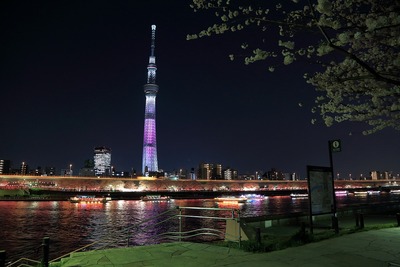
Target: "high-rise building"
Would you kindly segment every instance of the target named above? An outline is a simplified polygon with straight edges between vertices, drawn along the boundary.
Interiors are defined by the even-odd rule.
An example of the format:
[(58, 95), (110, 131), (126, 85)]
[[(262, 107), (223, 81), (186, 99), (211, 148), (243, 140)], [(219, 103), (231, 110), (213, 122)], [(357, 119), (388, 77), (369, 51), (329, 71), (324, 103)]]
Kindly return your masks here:
[(210, 180), (210, 179), (217, 180), (222, 179), (222, 166), (221, 164), (201, 163), (199, 166), (198, 173), (198, 177), (199, 179)]
[(20, 166), (20, 174), (25, 175), (27, 175), (29, 171), (29, 166), (24, 162), (22, 162)]
[(0, 159), (0, 174), (10, 174), (11, 172), (11, 162), (10, 160), (6, 160)]
[(223, 180), (237, 180), (238, 178), (238, 174), (237, 170), (231, 169), (232, 168), (228, 168), (223, 171)]
[(101, 147), (95, 147), (94, 150), (94, 172), (96, 176), (110, 176), (111, 174), (111, 149), (110, 149), (103, 146)]
[(212, 176), (212, 180), (213, 179), (219, 180), (222, 179), (222, 165), (220, 164), (213, 164)]
[(158, 90), (158, 86), (156, 83), (156, 71), (155, 56), (154, 52), (155, 48), (155, 37), (156, 25), (152, 25), (151, 28), (152, 31), (151, 36), (151, 51), (149, 59), (149, 63), (147, 68), (148, 72), (147, 78), (147, 82), (144, 86), (144, 90), (146, 99), (145, 109), (144, 132), (143, 152), (142, 165), (142, 171), (143, 175), (147, 175), (152, 172), (157, 172), (158, 170), (157, 150), (156, 137), (156, 97)]
[(211, 177), (213, 165), (208, 163), (202, 163), (199, 165), (198, 172), (198, 179), (204, 180), (208, 180), (212, 178)]

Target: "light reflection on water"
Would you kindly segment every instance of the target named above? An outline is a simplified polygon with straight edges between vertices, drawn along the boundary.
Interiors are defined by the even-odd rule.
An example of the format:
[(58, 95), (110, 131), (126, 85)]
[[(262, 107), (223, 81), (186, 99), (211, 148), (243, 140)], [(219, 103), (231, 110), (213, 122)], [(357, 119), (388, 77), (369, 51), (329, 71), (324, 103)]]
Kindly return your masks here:
[[(120, 238), (120, 245), (125, 245), (129, 241), (130, 245), (140, 245), (159, 242), (154, 235), (169, 231), (178, 231), (178, 223), (177, 219), (170, 221), (165, 225), (156, 225), (154, 221), (144, 222), (139, 228), (131, 230), (128, 235), (126, 229), (130, 228), (147, 219), (177, 206), (186, 207), (205, 207), (238, 208), (242, 217), (252, 217), (266, 215), (286, 214), (300, 212), (306, 212), (308, 208), (308, 199), (293, 199), (288, 196), (275, 196), (238, 205), (222, 205), (208, 199), (172, 200), (168, 202), (114, 201), (104, 204), (74, 204), (67, 201), (0, 201), (0, 238), (1, 242), (0, 250), (7, 250), (7, 260), (15, 260), (22, 257), (37, 259), (41, 258), (41, 252), (36, 252), (44, 237), (50, 237), (50, 258), (54, 258), (90, 243), (109, 236)], [(382, 201), (399, 200), (399, 195), (395, 198), (388, 194), (359, 197), (353, 196), (337, 197), (338, 207), (356, 203), (370, 203)], [(205, 227), (219, 229), (224, 229), (224, 221), (217, 222), (210, 219), (200, 220), (188, 218), (183, 218), (184, 230)], [(195, 210), (190, 214), (205, 216), (222, 216), (217, 211), (203, 210)], [(230, 216), (230, 211), (224, 211), (223, 215)], [(169, 217), (165, 214), (158, 222)]]

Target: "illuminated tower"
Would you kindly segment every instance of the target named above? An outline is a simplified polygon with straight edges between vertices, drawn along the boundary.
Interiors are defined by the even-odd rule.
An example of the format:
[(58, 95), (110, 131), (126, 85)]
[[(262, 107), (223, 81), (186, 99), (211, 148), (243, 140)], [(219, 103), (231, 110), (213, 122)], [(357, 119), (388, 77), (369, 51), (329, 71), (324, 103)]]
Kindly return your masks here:
[(148, 72), (147, 78), (147, 82), (144, 86), (144, 90), (146, 99), (145, 111), (144, 130), (143, 154), (142, 165), (142, 173), (145, 175), (151, 172), (157, 172), (158, 170), (157, 152), (156, 137), (156, 97), (158, 90), (158, 86), (156, 83), (156, 68), (154, 51), (155, 47), (155, 35), (156, 25), (152, 25), (151, 28), (152, 32), (151, 37), (151, 51), (149, 59), (149, 63), (147, 68)]

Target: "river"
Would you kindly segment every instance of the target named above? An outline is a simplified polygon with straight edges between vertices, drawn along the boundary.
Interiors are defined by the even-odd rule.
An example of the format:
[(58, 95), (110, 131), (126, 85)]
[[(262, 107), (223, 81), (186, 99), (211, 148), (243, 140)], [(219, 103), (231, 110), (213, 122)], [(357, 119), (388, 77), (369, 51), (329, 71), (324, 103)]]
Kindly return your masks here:
[[(110, 236), (115, 239), (120, 239), (120, 244), (141, 245), (155, 243), (154, 235), (172, 229), (177, 230), (178, 220), (168, 222), (166, 226), (159, 226), (150, 221), (144, 223), (127, 234), (125, 230), (147, 219), (177, 206), (184, 207), (220, 207), (213, 199), (173, 199), (167, 202), (157, 202), (134, 200), (123, 200), (111, 201), (105, 204), (75, 204), (68, 201), (0, 201), (0, 241), (1, 239), (0, 250), (6, 250), (7, 256), (7, 261), (13, 261), (22, 257), (38, 259), (42, 256), (39, 247), (44, 237), (50, 237), (50, 260), (90, 243)], [(299, 212), (308, 212), (308, 202), (306, 198), (294, 199), (288, 196), (270, 196), (262, 200), (247, 202), (238, 206), (227, 206), (223, 208), (238, 208), (242, 217), (251, 217), (267, 215), (287, 214)], [(359, 196), (347, 196), (337, 197), (337, 203), (339, 208), (349, 205), (374, 203), (400, 200), (400, 195), (386, 194)], [(222, 223), (204, 219), (200, 224), (207, 227), (216, 228), (223, 228)], [(216, 211), (198, 211), (198, 215), (208, 216), (219, 215)], [(187, 220), (186, 224), (193, 226), (196, 222)]]

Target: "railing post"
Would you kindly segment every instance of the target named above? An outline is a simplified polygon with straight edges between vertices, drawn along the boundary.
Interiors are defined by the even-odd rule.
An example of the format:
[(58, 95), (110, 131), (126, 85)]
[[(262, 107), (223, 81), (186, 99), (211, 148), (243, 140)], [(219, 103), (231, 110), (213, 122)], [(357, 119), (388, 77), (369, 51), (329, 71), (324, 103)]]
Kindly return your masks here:
[(240, 210), (237, 210), (238, 218), (238, 225), (239, 231), (238, 229), (239, 233), (239, 241), (238, 239), (239, 245), (239, 249), (241, 246), (241, 229), (240, 214)]
[(127, 233), (127, 245), (125, 246), (129, 247), (130, 234), (130, 230), (128, 228)]
[(256, 243), (259, 245), (261, 245), (261, 232), (260, 227), (256, 227)]
[(301, 224), (301, 228), (300, 231), (302, 237), (303, 235), (303, 238), (306, 234), (306, 227), (305, 222), (302, 222)]
[(179, 242), (181, 242), (182, 238), (182, 215), (181, 217), (182, 213), (182, 209), (180, 207), (179, 210)]
[(362, 213), (360, 213), (359, 215), (360, 227), (359, 225), (360, 229), (362, 229), (364, 228), (364, 217)]
[(42, 245), (43, 247), (43, 251), (42, 266), (47, 267), (49, 266), (49, 237), (45, 237), (44, 236)]
[(4, 267), (5, 266), (6, 256), (6, 251), (4, 250), (0, 250), (0, 267)]
[(358, 229), (360, 224), (359, 217), (359, 213), (356, 213), (355, 216), (356, 222), (356, 226)]
[(332, 219), (332, 227), (334, 230), (337, 235), (339, 232), (339, 228), (337, 215), (335, 214), (333, 214)]

